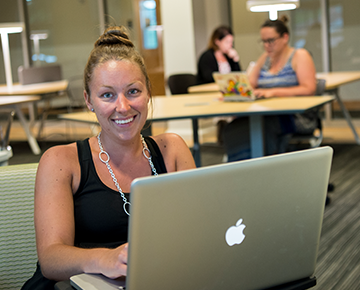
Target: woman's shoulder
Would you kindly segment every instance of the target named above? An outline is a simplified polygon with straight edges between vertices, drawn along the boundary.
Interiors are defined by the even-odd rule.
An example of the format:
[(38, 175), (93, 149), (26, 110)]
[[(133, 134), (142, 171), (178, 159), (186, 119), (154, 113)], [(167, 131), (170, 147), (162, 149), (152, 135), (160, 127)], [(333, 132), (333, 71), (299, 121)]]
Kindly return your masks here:
[(193, 158), (189, 149), (187, 145), (183, 139), (178, 135), (174, 133), (165, 133), (152, 137), (158, 145), (162, 155), (168, 172), (172, 172), (186, 169), (195, 168), (195, 164)]
[(211, 58), (214, 58), (215, 57), (214, 52), (214, 50), (212, 49), (208, 49), (204, 51), (200, 56), (200, 60)]
[(170, 146), (175, 146), (179, 144), (181, 145), (185, 144), (184, 140), (178, 135), (174, 133), (164, 133), (154, 136), (152, 136), (153, 140), (158, 144), (159, 148), (163, 147), (164, 148)]
[(172, 159), (170, 158), (177, 156), (180, 152), (180, 154), (185, 151), (189, 150), (187, 145), (181, 136), (178, 135), (174, 133), (165, 133), (152, 137), (157, 144), (161, 152), (164, 157), (164, 159), (168, 158)]
[(294, 57), (292, 58), (300, 60), (304, 58), (308, 58), (312, 56), (311, 55), (308, 50), (307, 50), (304, 48), (295, 48), (294, 51)]
[(77, 156), (77, 149), (76, 142), (64, 145), (58, 145), (51, 147), (45, 151), (40, 160), (40, 165), (50, 164), (54, 165), (59, 164), (69, 165), (73, 163), (75, 161), (76, 163), (78, 159)]
[(291, 64), (295, 71), (300, 66), (310, 67), (314, 66), (313, 61), (313, 59), (311, 55), (306, 49), (302, 48), (299, 48), (295, 49)]

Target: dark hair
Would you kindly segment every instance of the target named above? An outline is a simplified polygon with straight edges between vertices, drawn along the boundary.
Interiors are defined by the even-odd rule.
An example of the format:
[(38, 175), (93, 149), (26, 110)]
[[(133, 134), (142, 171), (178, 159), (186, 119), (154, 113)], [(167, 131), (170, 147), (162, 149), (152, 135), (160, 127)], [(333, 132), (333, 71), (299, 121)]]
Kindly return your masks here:
[(274, 28), (279, 35), (282, 36), (286, 33), (286, 34), (290, 35), (289, 30), (286, 24), (288, 22), (288, 18), (284, 15), (280, 18), (282, 19), (272, 20), (266, 20), (264, 23), (261, 27), (261, 28), (268, 27)]
[(219, 48), (215, 43), (216, 40), (222, 40), (225, 36), (229, 35), (233, 35), (231, 28), (227, 26), (220, 26), (214, 30), (210, 39), (208, 47), (209, 49), (218, 50)]
[(111, 26), (105, 30), (103, 34), (97, 39), (91, 52), (84, 70), (84, 89), (90, 97), (90, 90), (89, 85), (94, 69), (99, 65), (111, 60), (115, 60), (119, 61), (126, 60), (138, 65), (146, 79), (146, 87), (151, 97), (151, 85), (143, 58), (137, 50), (136, 50), (134, 45), (129, 38), (126, 28), (121, 26)]

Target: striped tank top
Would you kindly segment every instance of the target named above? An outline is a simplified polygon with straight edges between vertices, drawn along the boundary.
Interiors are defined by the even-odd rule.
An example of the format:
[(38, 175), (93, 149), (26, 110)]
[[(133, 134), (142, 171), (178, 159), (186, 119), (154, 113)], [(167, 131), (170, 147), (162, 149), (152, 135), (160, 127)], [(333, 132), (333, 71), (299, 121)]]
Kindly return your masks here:
[(270, 62), (270, 58), (266, 59), (265, 63), (261, 69), (260, 74), (258, 80), (258, 88), (262, 88), (285, 87), (290, 87), (299, 85), (299, 83), (296, 74), (291, 65), (292, 59), (295, 52), (295, 48), (288, 60), (283, 68), (276, 74), (269, 72), (271, 63)]

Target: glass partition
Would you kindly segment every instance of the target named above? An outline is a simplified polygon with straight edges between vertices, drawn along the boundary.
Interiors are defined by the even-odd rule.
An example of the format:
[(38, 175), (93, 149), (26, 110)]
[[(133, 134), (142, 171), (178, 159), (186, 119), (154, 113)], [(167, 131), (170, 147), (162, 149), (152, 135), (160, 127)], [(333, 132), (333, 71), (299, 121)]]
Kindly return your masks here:
[(106, 0), (107, 13), (107, 23), (115, 25), (121, 25), (127, 27), (130, 34), (131, 41), (138, 47), (137, 37), (137, 33), (138, 29), (136, 27), (137, 24), (135, 20), (134, 13), (133, 5), (135, 5), (132, 0)]
[(68, 78), (82, 73), (93, 44), (99, 35), (99, 25), (98, 6), (97, 1), (69, 0), (56, 1), (38, 0), (27, 0), (27, 5), (31, 37), (32, 57), (35, 66), (56, 63), (62, 65), (63, 78)]
[[(330, 38), (330, 46), (331, 65), (332, 71), (349, 71), (360, 70), (360, 38), (357, 36), (360, 35), (360, 18), (357, 11), (360, 9), (360, 1), (356, 0), (329, 0)], [(320, 1), (302, 0), (300, 8), (291, 12), (291, 44), (297, 47), (305, 47), (313, 56), (317, 71), (319, 72), (323, 71), (321, 33), (321, 16)], [(355, 82), (340, 87), (340, 94), (343, 100), (359, 100), (360, 82)]]

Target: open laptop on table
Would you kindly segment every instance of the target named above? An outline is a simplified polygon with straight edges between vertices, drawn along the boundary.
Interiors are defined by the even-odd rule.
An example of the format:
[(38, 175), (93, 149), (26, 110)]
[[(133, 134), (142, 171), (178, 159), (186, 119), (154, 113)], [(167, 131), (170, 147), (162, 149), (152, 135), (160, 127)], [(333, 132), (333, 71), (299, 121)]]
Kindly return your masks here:
[[(318, 148), (290, 153), (166, 174), (156, 177), (147, 177), (134, 180), (131, 189), (131, 211), (129, 230), (129, 253), (128, 274), (126, 280), (126, 290), (152, 289), (170, 289), (174, 290), (193, 289), (265, 289), (293, 281), (309, 278), (314, 274), (333, 149), (329, 147)], [(71, 278), (71, 283), (78, 289), (120, 289), (112, 285), (105, 287), (105, 276), (82, 274)], [(87, 288), (86, 283), (94, 284), (91, 279), (101, 280), (99, 288)]]
[(222, 74), (218, 72), (214, 72), (213, 77), (215, 81), (219, 88), (219, 89), (223, 96), (224, 101), (254, 101), (256, 98), (253, 92), (253, 88), (251, 86), (246, 72), (233, 72), (225, 74)]

